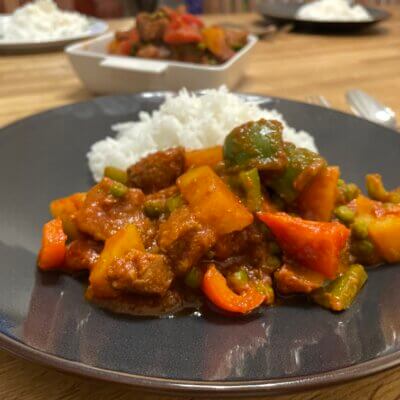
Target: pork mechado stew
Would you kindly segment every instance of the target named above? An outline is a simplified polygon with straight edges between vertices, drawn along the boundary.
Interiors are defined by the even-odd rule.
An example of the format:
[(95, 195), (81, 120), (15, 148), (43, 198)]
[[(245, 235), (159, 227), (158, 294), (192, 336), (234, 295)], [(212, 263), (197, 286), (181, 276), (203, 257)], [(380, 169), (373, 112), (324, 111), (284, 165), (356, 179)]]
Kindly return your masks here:
[(202, 20), (180, 8), (176, 10), (166, 7), (162, 7), (153, 13), (139, 13), (136, 18), (136, 23), (131, 29), (123, 31), (117, 31), (114, 38), (108, 46), (108, 52), (112, 54), (131, 56), (142, 58), (164, 60), (171, 60), (212, 65), (222, 63), (233, 57), (235, 53), (247, 44), (247, 32), (243, 30), (225, 28), (217, 25), (205, 27)]
[(189, 150), (179, 147), (151, 154), (130, 167), (125, 171), (111, 167), (105, 168), (105, 178), (86, 193), (78, 193), (52, 202), (49, 207), (54, 219), (44, 225), (38, 264), (43, 271), (58, 270), (73, 274), (85, 271), (89, 273), (89, 284), (86, 294), (87, 299), (116, 312), (146, 315), (159, 315), (202, 306), (205, 299), (219, 309), (235, 314), (246, 314), (263, 305), (273, 305), (277, 296), (300, 294), (330, 310), (340, 311), (349, 307), (367, 280), (367, 274), (363, 266), (400, 262), (400, 190), (386, 191), (378, 174), (366, 175), (368, 197), (363, 195), (357, 186), (343, 181), (338, 167), (329, 165), (321, 155), (283, 141), (281, 124), (277, 121), (260, 119), (237, 127), (228, 134), (223, 146), (197, 150)]

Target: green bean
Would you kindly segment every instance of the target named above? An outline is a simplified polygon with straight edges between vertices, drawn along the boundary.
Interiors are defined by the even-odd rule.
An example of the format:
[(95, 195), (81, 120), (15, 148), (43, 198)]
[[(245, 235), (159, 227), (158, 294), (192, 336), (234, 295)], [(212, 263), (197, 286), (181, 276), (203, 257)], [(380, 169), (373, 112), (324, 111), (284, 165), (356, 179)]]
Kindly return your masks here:
[(368, 194), (372, 199), (377, 200), (383, 202), (400, 203), (400, 190), (399, 188), (392, 191), (387, 191), (383, 184), (381, 175), (377, 174), (370, 174), (366, 176), (366, 183)]
[(263, 201), (263, 197), (259, 175), (258, 171), (255, 167), (252, 170), (244, 171), (239, 173), (239, 181), (245, 193), (246, 204), (250, 211), (255, 212), (260, 211), (262, 207)]
[(151, 200), (147, 200), (144, 204), (144, 211), (146, 215), (150, 218), (157, 218), (161, 216), (166, 210), (166, 203), (164, 199), (149, 199)]
[(179, 194), (177, 194), (167, 199), (165, 203), (167, 210), (171, 213), (175, 210), (183, 205), (184, 203), (183, 197)]
[(334, 211), (335, 216), (342, 222), (346, 224), (352, 223), (355, 217), (355, 213), (348, 207), (343, 205), (336, 208)]
[(128, 177), (127, 172), (121, 169), (115, 167), (109, 166), (107, 166), (104, 171), (104, 176), (121, 183), (125, 185), (126, 185), (128, 181)]
[(194, 267), (189, 270), (185, 277), (185, 284), (189, 287), (193, 289), (199, 289), (202, 283), (203, 277), (202, 271), (200, 269), (200, 268)]
[(341, 311), (350, 307), (356, 296), (363, 286), (367, 279), (367, 274), (364, 269), (360, 264), (352, 264), (345, 273), (325, 287), (316, 290), (312, 296), (313, 300), (324, 307), (336, 311)]
[(358, 239), (367, 239), (369, 234), (368, 229), (368, 223), (365, 219), (361, 218), (356, 218), (354, 222), (351, 226), (351, 231), (353, 236)]
[(126, 195), (128, 191), (129, 190), (127, 186), (119, 182), (115, 181), (114, 181), (111, 186), (109, 190), (111, 194), (115, 197), (120, 198)]

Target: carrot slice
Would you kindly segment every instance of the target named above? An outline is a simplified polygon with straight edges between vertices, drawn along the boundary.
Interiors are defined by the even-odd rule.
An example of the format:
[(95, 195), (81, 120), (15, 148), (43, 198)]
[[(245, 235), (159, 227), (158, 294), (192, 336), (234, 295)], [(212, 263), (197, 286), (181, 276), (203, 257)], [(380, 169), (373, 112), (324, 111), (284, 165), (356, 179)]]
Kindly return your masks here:
[(227, 311), (245, 314), (260, 306), (264, 302), (265, 296), (251, 286), (239, 296), (228, 287), (225, 277), (217, 269), (214, 264), (211, 264), (204, 276), (202, 285), (202, 289), (211, 302), (218, 307)]
[(337, 222), (320, 222), (304, 220), (300, 218), (291, 216), (282, 212), (276, 213), (259, 213), (258, 216), (271, 230), (286, 256), (305, 267), (321, 273), (331, 279), (336, 278), (340, 270), (340, 255), (347, 242), (350, 232), (345, 226)]
[(42, 244), (38, 258), (38, 266), (43, 270), (55, 269), (63, 265), (66, 252), (66, 244), (67, 236), (64, 232), (61, 218), (57, 218), (48, 222), (43, 226), (42, 239)]

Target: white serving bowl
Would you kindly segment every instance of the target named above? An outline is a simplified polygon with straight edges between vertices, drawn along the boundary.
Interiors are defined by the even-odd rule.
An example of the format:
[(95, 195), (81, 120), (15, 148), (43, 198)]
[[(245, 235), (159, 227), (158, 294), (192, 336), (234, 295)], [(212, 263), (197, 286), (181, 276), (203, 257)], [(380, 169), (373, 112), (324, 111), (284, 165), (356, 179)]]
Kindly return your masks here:
[(185, 87), (189, 90), (197, 90), (225, 85), (230, 88), (234, 87), (243, 76), (250, 51), (258, 40), (254, 35), (248, 35), (248, 43), (229, 60), (221, 65), (205, 65), (183, 62), (148, 60), (134, 57), (107, 55), (107, 46), (113, 37), (113, 33), (109, 33), (95, 39), (68, 46), (65, 50), (74, 69), (85, 86), (94, 93), (103, 94), (124, 93), (155, 90), (170, 90), (175, 91)]

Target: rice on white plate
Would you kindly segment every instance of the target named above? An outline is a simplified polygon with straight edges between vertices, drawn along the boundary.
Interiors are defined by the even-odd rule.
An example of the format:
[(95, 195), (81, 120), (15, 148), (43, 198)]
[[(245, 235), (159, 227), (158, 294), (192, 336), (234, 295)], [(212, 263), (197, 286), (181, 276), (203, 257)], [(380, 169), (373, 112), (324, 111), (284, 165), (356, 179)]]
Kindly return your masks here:
[(117, 124), (111, 127), (117, 133), (115, 138), (108, 137), (93, 144), (87, 155), (90, 170), (95, 181), (102, 180), (105, 166), (113, 166), (118, 168), (125, 169), (147, 155), (154, 152), (177, 146), (182, 146), (192, 149), (204, 148), (223, 144), (226, 135), (235, 127), (251, 120), (257, 120), (261, 118), (278, 120), (284, 125), (283, 134), (284, 140), (293, 143), (297, 146), (317, 151), (313, 137), (306, 132), (296, 130), (288, 126), (282, 115), (278, 111), (261, 109), (256, 102), (248, 102), (244, 98), (229, 92), (225, 86), (218, 89), (205, 90), (200, 96), (193, 94), (184, 89), (180, 91), (178, 95), (168, 95), (164, 103), (156, 110), (151, 113), (143, 112), (139, 113), (139, 121), (131, 121)]
[(368, 11), (362, 6), (358, 4), (354, 4), (349, 0), (318, 0), (307, 3), (299, 8), (296, 15), (297, 18), (306, 20), (327, 21), (356, 22), (354, 21), (368, 21), (372, 19)]
[(66, 11), (61, 10), (53, 0), (37, 0), (21, 7), (8, 17), (3, 19), (0, 25), (0, 40), (9, 41), (38, 41), (67, 38), (77, 36), (88, 32), (89, 28), (89, 19), (83, 15), (76, 12)]

